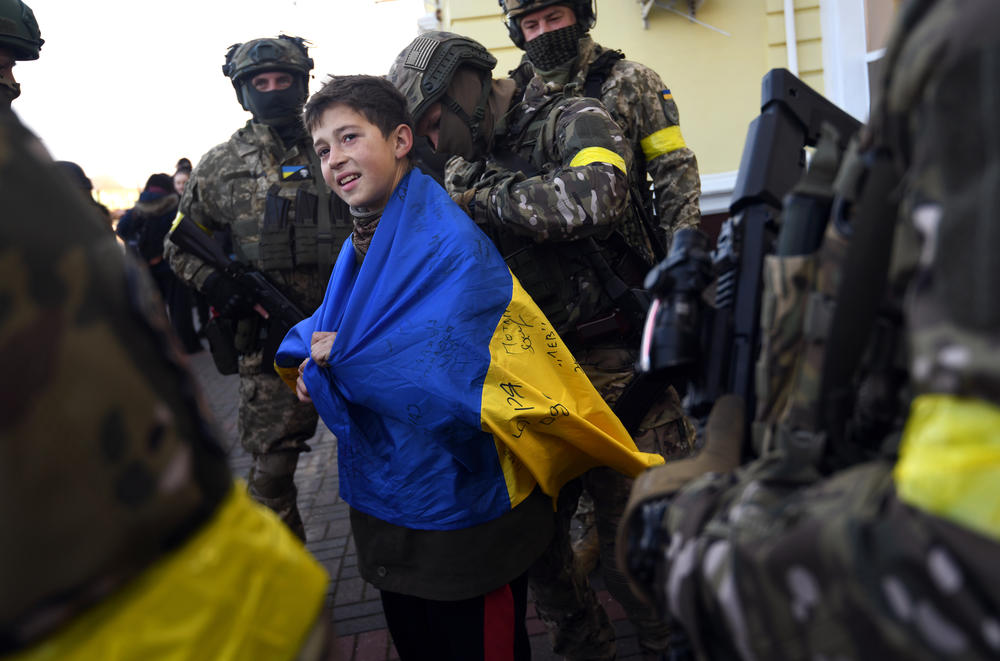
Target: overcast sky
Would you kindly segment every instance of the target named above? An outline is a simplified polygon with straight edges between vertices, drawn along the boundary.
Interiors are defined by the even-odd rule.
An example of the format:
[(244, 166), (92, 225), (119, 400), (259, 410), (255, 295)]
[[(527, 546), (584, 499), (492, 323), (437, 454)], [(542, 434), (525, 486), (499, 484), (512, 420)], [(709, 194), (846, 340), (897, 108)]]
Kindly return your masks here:
[(423, 0), (168, 0), (26, 0), (37, 18), (44, 43), (39, 60), (19, 62), (14, 72), (23, 89), (13, 107), (22, 120), (42, 139), (55, 159), (78, 162), (99, 187), (109, 187), (108, 177), (126, 187), (141, 187), (150, 173), (172, 173), (177, 160), (184, 155), (195, 163), (207, 149), (225, 140), (250, 117), (240, 106), (229, 80), (220, 71), (229, 44), (285, 33), (309, 39), (315, 65), (309, 91), (316, 91), (327, 74), (385, 74), (397, 54), (417, 33), (417, 19), (425, 13)]

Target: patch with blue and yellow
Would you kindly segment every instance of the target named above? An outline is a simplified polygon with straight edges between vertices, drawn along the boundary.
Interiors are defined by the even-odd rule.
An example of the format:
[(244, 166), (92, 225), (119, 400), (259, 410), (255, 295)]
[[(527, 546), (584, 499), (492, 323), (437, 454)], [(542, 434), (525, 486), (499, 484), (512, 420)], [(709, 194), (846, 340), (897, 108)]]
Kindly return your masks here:
[(293, 389), (298, 366), (310, 353), (310, 339), (314, 331), (337, 331), (326, 368), (309, 361), (302, 376), (318, 412), (338, 440), (338, 464), (341, 495), (352, 507), (390, 523), (415, 529), (444, 530), (463, 528), (493, 520), (519, 504), (537, 485), (554, 498), (564, 483), (594, 466), (606, 465), (632, 477), (664, 460), (659, 456), (639, 452), (625, 429), (598, 394), (546, 318), (518, 283), (489, 239), (431, 178), (415, 169), (402, 180), (388, 203), (363, 263), (358, 266), (350, 239), (343, 244), (320, 309), (289, 332), (276, 354), (275, 368)]
[(281, 168), (281, 172), (282, 180), (288, 180), (295, 181), (308, 179), (310, 176), (309, 168), (305, 165), (283, 165)]

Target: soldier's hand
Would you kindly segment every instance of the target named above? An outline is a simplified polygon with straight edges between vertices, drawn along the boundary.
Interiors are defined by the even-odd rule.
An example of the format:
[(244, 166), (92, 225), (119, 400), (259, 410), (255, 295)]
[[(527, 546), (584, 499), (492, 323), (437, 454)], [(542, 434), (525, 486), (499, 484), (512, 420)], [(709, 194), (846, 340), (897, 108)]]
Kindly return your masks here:
[(202, 291), (210, 303), (222, 317), (233, 319), (245, 317), (255, 310), (255, 304), (246, 294), (243, 288), (229, 278), (219, 273), (212, 273), (205, 281), (202, 287)]
[(486, 166), (483, 161), (470, 162), (457, 155), (450, 158), (445, 166), (444, 179), (446, 191), (455, 199), (456, 195), (465, 193), (468, 189), (473, 189), (481, 177)]

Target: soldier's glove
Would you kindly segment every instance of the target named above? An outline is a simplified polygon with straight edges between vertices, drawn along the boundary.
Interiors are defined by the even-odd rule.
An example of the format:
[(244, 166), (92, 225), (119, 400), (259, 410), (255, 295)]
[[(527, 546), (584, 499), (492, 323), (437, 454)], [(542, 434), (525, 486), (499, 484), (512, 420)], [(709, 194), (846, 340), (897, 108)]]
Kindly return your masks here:
[(237, 319), (248, 316), (253, 312), (253, 302), (242, 287), (230, 278), (217, 272), (209, 275), (202, 287), (202, 291), (211, 306), (213, 306), (221, 317), (232, 319)]
[(744, 405), (742, 398), (729, 393), (716, 401), (707, 420), (703, 447), (697, 455), (665, 464), (645, 471), (635, 481), (619, 527), (616, 546), (617, 561), (628, 580), (631, 589), (640, 599), (651, 606), (663, 609), (663, 604), (657, 604), (657, 597), (663, 595), (668, 568), (664, 566), (665, 551), (670, 543), (667, 517), (672, 496), (691, 480), (709, 472), (726, 473), (738, 467), (742, 445)]
[(486, 167), (484, 161), (471, 162), (456, 154), (450, 158), (445, 165), (444, 172), (445, 189), (453, 199), (476, 187)]

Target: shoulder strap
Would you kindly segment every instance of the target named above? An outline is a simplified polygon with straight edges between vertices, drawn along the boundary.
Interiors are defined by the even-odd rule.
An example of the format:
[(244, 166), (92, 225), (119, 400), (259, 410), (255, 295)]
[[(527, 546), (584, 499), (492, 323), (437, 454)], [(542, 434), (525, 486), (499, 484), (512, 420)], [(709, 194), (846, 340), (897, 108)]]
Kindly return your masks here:
[(615, 64), (619, 60), (624, 59), (624, 53), (619, 50), (606, 50), (591, 64), (584, 82), (584, 95), (593, 98), (600, 98), (601, 94), (601, 88)]

